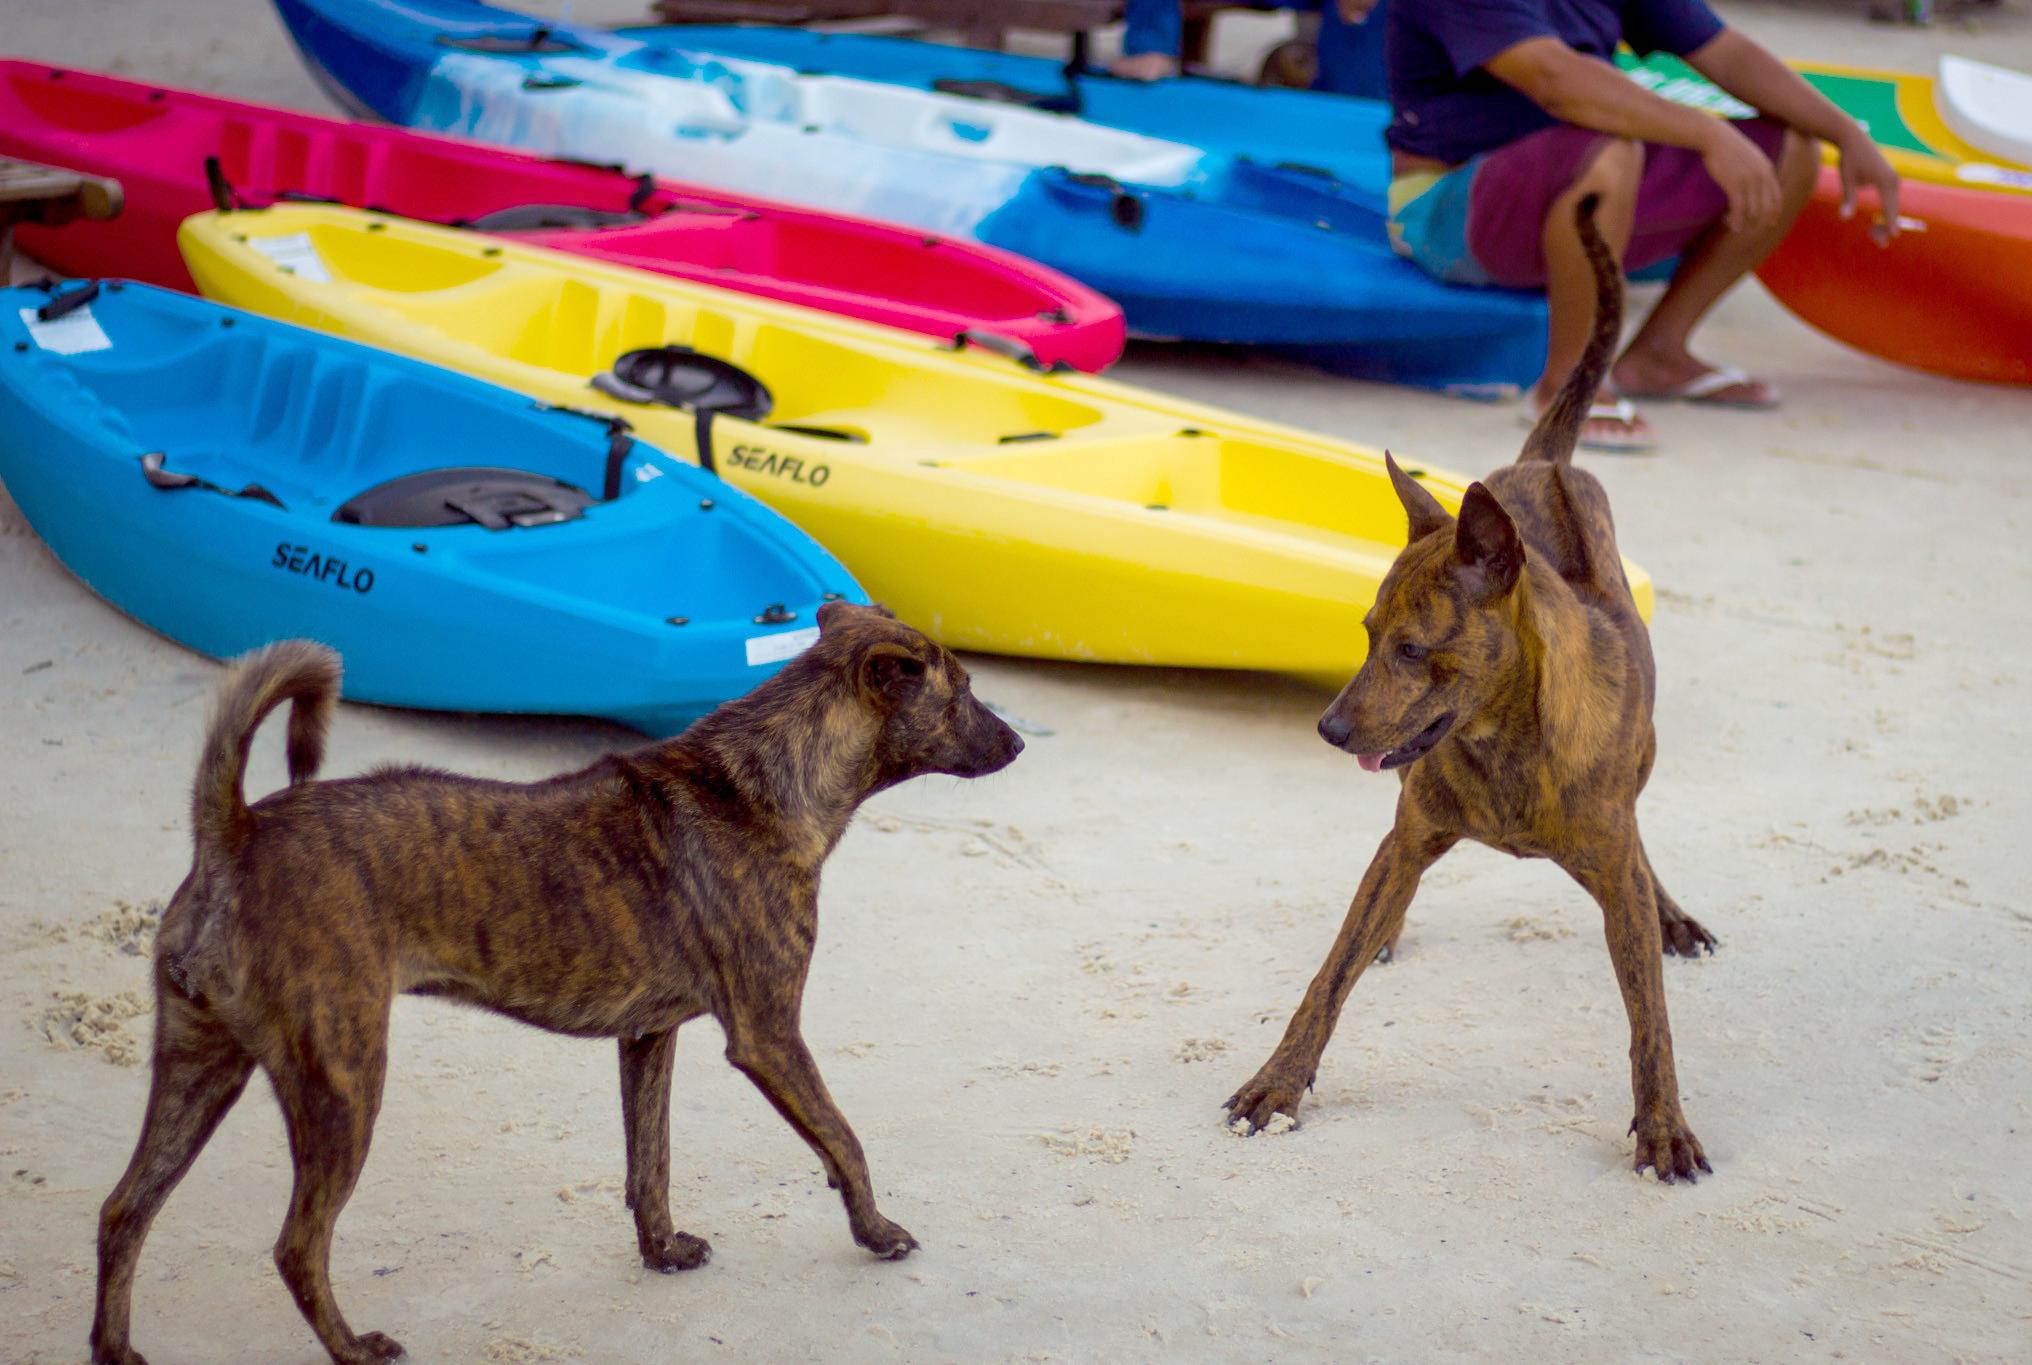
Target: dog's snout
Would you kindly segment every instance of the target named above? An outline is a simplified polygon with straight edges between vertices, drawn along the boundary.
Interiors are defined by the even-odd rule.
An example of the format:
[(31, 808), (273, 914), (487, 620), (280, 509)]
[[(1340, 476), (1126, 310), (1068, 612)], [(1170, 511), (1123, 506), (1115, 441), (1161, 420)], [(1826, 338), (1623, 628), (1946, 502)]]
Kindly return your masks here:
[(1318, 732), (1325, 741), (1336, 748), (1344, 748), (1352, 733), (1352, 724), (1335, 710), (1330, 710), (1323, 714), (1318, 724)]
[(994, 723), (999, 732), (997, 748), (999, 752), (991, 770), (998, 770), (1013, 762), (1024, 751), (1025, 743), (1016, 730), (996, 716)]

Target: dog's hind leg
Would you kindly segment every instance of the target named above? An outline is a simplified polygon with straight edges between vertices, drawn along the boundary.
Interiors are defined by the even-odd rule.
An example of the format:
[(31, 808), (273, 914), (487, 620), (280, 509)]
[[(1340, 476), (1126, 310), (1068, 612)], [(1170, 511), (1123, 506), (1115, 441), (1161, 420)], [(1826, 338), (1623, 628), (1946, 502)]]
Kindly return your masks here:
[(1718, 946), (1717, 941), (1701, 924), (1683, 911), (1662, 885), (1655, 873), (1639, 838), (1639, 854), (1646, 874), (1650, 880), (1657, 906), (1663, 953), (1696, 959), (1704, 951), (1711, 956)]
[(907, 1231), (878, 1212), (864, 1153), (849, 1124), (829, 1094), (801, 1034), (794, 1013), (786, 1015), (783, 1003), (772, 1001), (745, 1011), (738, 1004), (726, 1020), (729, 1062), (748, 1076), (820, 1158), (829, 1178), (839, 1187), (855, 1241), (883, 1259), (901, 1260), (919, 1245)]
[(1560, 865), (1596, 899), (1604, 913), (1606, 937), (1631, 1027), (1630, 1051), (1635, 1109), (1631, 1130), (1636, 1136), (1634, 1167), (1639, 1173), (1650, 1166), (1665, 1184), (1679, 1178), (1694, 1183), (1697, 1171), (1713, 1171), (1681, 1108), (1664, 988), (1659, 913), (1648, 868), (1632, 817), (1623, 831), (1607, 832), (1580, 845), (1586, 852), (1560, 858)]
[(1406, 821), (1409, 804), (1400, 800), (1398, 824), (1385, 836), (1361, 883), (1334, 944), (1289, 1023), (1279, 1045), (1253, 1078), (1225, 1102), (1231, 1119), (1245, 1119), (1252, 1133), (1268, 1125), (1276, 1112), (1295, 1119), (1304, 1090), (1311, 1086), (1322, 1054), (1355, 981), (1385, 945), (1394, 944), (1423, 872), (1456, 842), (1456, 836), (1435, 832), (1421, 822)]
[(101, 1209), (99, 1231), (99, 1273), (96, 1310), (90, 1336), (93, 1365), (142, 1365), (143, 1358), (128, 1345), (132, 1286), (138, 1257), (152, 1221), (244, 1088), (254, 1063), (222, 1026), (161, 983), (152, 1082), (142, 1132), (130, 1164)]
[[(347, 1002), (335, 991), (320, 1001), (301, 1001), (285, 1015), (303, 1033), (276, 1039), (275, 1056), (265, 1060), (284, 1114), (295, 1171), (291, 1203), (274, 1251), (276, 1264), (298, 1307), (333, 1360), (341, 1365), (364, 1365), (401, 1356), (403, 1347), (379, 1331), (356, 1336), (339, 1310), (330, 1286), (329, 1258), (335, 1224), (364, 1165), (381, 1097), (386, 1066), (389, 999), (363, 1005), (358, 996)], [(341, 989), (360, 992), (358, 982)]]
[(670, 1106), (676, 1028), (619, 1040), (622, 1103), (627, 1153), (626, 1205), (633, 1211), (644, 1266), (668, 1274), (699, 1267), (711, 1259), (711, 1246), (703, 1239), (674, 1229), (669, 1207), (670, 1167)]

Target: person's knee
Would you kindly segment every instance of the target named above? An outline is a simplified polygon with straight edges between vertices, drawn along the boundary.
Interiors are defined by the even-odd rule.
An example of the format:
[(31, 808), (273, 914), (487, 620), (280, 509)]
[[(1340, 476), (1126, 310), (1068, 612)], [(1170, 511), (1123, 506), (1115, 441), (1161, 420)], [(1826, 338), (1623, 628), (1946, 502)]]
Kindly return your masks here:
[(1645, 149), (1641, 141), (1617, 138), (1604, 141), (1589, 165), (1576, 180), (1569, 193), (1598, 193), (1609, 199), (1634, 201), (1644, 171)]
[(1782, 185), (1789, 191), (1802, 191), (1811, 186), (1816, 179), (1820, 163), (1820, 145), (1818, 139), (1790, 128), (1785, 131), (1779, 150), (1776, 170)]

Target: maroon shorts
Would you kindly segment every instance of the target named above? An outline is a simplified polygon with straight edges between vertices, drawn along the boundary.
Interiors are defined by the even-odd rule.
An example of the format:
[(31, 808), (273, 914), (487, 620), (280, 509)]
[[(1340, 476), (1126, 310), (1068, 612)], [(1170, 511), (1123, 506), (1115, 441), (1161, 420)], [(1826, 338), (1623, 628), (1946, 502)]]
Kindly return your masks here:
[[(1472, 172), (1466, 227), (1466, 248), (1493, 284), (1519, 288), (1542, 288), (1546, 281), (1541, 235), (1552, 204), (1589, 166), (1610, 135), (1568, 125), (1558, 125), (1527, 136), (1476, 158), (1466, 169)], [(1646, 143), (1632, 238), (1624, 258), (1625, 271), (1632, 274), (1683, 254), (1705, 231), (1727, 214), (1728, 198), (1707, 171), (1699, 152), (1676, 146)], [(1734, 124), (1776, 164), (1783, 142), (1786, 125), (1761, 117)]]

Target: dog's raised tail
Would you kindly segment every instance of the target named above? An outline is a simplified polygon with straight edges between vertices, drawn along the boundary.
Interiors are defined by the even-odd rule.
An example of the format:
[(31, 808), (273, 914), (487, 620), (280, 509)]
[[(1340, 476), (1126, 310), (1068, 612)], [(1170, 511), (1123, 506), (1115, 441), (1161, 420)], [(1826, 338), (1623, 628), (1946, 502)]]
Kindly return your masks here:
[(1576, 205), (1576, 221), (1580, 240), (1594, 276), (1596, 291), (1594, 328), (1582, 356), (1554, 400), (1536, 422), (1517, 461), (1521, 464), (1536, 461), (1562, 463), (1571, 461), (1583, 425), (1606, 376), (1621, 335), (1623, 295), (1623, 270), (1594, 223), (1599, 197), (1589, 194)]
[(244, 773), (252, 737), (268, 714), (285, 701), (292, 703), (285, 751), (291, 785), (310, 781), (321, 762), (326, 730), (341, 687), (340, 657), (326, 646), (302, 639), (270, 644), (236, 660), (217, 692), (196, 779), (193, 799), (194, 827), (198, 848), (230, 850), (240, 845), (251, 825), (243, 790)]

